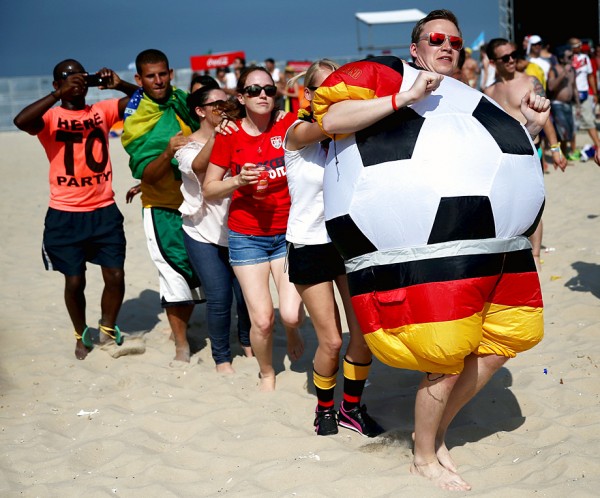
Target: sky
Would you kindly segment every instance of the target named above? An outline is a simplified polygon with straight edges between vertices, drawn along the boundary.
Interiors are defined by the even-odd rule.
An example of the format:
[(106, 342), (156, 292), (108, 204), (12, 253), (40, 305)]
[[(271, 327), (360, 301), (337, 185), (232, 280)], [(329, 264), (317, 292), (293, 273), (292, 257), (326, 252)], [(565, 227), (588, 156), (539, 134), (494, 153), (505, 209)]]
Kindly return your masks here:
[[(358, 34), (355, 13), (417, 8), (425, 13), (443, 7), (456, 13), (467, 46), (471, 45), (483, 30), (486, 40), (499, 35), (499, 0), (394, 0), (303, 0), (292, 2), (284, 0), (85, 0), (0, 0), (0, 62), (0, 77), (49, 75), (56, 63), (68, 58), (78, 59), (90, 73), (106, 66), (118, 72), (126, 69), (141, 50), (156, 48), (166, 53), (173, 68), (188, 68), (191, 55), (243, 50), (247, 60), (261, 63), (268, 57), (284, 62), (288, 60), (314, 60), (322, 57), (356, 59), (363, 57), (368, 53), (380, 54), (381, 50), (358, 51), (359, 32), (361, 45), (369, 43), (368, 28), (361, 23)], [(371, 43), (377, 46), (405, 45), (409, 43), (412, 24), (372, 26)], [(406, 50), (396, 49), (391, 53), (406, 57)]]

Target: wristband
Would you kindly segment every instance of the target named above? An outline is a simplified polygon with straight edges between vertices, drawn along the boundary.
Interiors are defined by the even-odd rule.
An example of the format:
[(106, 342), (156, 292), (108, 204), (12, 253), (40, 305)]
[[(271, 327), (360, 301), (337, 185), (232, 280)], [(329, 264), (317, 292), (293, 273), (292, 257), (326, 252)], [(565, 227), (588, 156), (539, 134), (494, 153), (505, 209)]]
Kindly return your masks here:
[(398, 111), (398, 107), (396, 103), (396, 95), (398, 94), (394, 94), (393, 96), (392, 94), (392, 101), (391, 99), (392, 107), (394, 112)]
[(552, 152), (557, 152), (562, 153), (561, 148), (561, 144), (559, 141), (558, 143), (550, 146), (551, 153)]
[(49, 94), (57, 101), (60, 100), (60, 96), (58, 96), (55, 94), (59, 91), (57, 90), (54, 91)]

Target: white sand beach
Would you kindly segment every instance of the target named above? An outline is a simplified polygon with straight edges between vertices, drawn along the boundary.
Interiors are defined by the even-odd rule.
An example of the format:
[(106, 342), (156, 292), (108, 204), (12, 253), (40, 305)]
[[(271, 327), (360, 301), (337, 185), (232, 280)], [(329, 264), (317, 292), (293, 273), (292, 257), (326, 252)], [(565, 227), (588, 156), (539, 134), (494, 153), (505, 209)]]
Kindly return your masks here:
[[(126, 335), (124, 350), (95, 348), (83, 362), (75, 359), (73, 330), (64, 305), (62, 274), (44, 271), (40, 253), (44, 218), (48, 201), (48, 163), (38, 139), (19, 132), (0, 132), (1, 165), (5, 180), (0, 184), (1, 208), (0, 297), (5, 314), (0, 324), (0, 497), (213, 497), (217, 496), (330, 497), (441, 497), (450, 494), (409, 473), (414, 399), (421, 373), (390, 369), (375, 360), (363, 399), (372, 415), (389, 431), (372, 440), (342, 428), (337, 436), (316, 437), (312, 424), (316, 400), (311, 378), (311, 361), (317, 342), (309, 319), (301, 328), (307, 345), (304, 357), (292, 365), (286, 355), (285, 334), (278, 324), (275, 343), (277, 392), (268, 394), (257, 392), (257, 361), (243, 357), (238, 346), (233, 364), (235, 375), (216, 375), (208, 343), (203, 304), (194, 311), (190, 333), (197, 350), (190, 364), (172, 364), (174, 349), (159, 302), (157, 273), (148, 255), (142, 225), (139, 198), (126, 205), (125, 192), (134, 184), (120, 140), (111, 138), (115, 193), (124, 216), (127, 240), (126, 295), (118, 323)], [(508, 362), (457, 418), (449, 433), (449, 445), (462, 477), (473, 485), (472, 491), (451, 496), (576, 498), (598, 496), (600, 483), (600, 168), (591, 161), (569, 165), (565, 173), (552, 169), (545, 177), (547, 192), (541, 278), (545, 304), (546, 337), (536, 348)], [(99, 319), (100, 270), (88, 264), (87, 319), (91, 327)], [(587, 143), (582, 134), (577, 143)]]

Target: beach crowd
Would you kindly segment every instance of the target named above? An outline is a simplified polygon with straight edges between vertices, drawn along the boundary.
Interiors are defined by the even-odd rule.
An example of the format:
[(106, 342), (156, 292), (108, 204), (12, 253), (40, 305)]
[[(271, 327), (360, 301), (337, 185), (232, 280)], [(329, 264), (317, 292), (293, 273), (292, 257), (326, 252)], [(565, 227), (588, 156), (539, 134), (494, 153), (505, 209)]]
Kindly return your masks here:
[[(127, 342), (127, 331), (119, 329), (118, 316), (125, 294), (126, 232), (113, 192), (109, 137), (114, 126), (122, 122), (121, 143), (127, 153), (134, 183), (123, 201), (140, 202), (149, 255), (157, 269), (160, 300), (167, 317), (177, 362), (190, 362), (189, 321), (195, 306), (206, 306), (208, 335), (217, 373), (235, 374), (231, 328), (245, 356), (256, 358), (260, 391), (276, 391), (273, 345), (274, 322), (280, 318), (286, 335), (288, 357), (294, 362), (307, 352), (300, 328), (308, 314), (318, 340), (312, 374), (317, 403), (312, 421), (318, 436), (337, 434), (339, 426), (373, 438), (385, 432), (361, 400), (374, 356), (390, 366), (424, 372), (415, 401), (414, 458), (410, 471), (447, 490), (469, 490), (445, 444), (446, 432), (457, 414), (509, 359), (534, 347), (543, 338), (543, 306), (539, 280), (544, 198), (543, 178), (550, 165), (567, 173), (569, 162), (591, 160), (600, 165), (598, 78), (600, 48), (573, 36), (554, 48), (536, 34), (517, 42), (500, 38), (488, 39), (478, 55), (464, 44), (458, 20), (449, 10), (434, 10), (416, 24), (411, 35), (410, 62), (388, 55), (373, 55), (342, 65), (322, 57), (300, 72), (290, 65), (279, 69), (271, 58), (252, 65), (239, 56), (232, 65), (194, 74), (187, 89), (175, 88), (167, 54), (152, 47), (137, 54), (135, 82), (125, 82), (109, 67), (91, 74), (79, 60), (67, 59), (54, 66), (52, 92), (24, 108), (13, 120), (18, 128), (38, 137), (50, 164), (50, 201), (44, 227), (42, 252), (45, 268), (65, 275), (64, 301), (75, 332), (75, 356), (83, 361), (98, 344)], [(100, 266), (104, 283), (96, 342), (86, 315), (86, 262)], [(124, 97), (86, 104), (86, 93), (91, 86), (123, 92)], [(342, 400), (336, 410), (334, 399), (341, 362)], [(576, 144), (576, 132), (587, 130), (591, 144)], [(342, 318), (349, 328), (349, 341), (344, 348)], [(278, 296), (278, 314), (273, 301), (271, 281)]]

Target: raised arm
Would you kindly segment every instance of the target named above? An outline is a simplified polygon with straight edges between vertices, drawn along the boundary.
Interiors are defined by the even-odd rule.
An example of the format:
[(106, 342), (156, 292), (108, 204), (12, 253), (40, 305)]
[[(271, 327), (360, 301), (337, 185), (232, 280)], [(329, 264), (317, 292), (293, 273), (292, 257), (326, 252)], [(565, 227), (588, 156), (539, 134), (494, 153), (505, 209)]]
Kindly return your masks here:
[(43, 115), (55, 104), (63, 98), (69, 98), (85, 87), (85, 77), (81, 74), (72, 74), (60, 82), (53, 82), (54, 91), (27, 106), (15, 117), (13, 121), (16, 127), (32, 135), (36, 135), (44, 128)]
[(101, 89), (111, 89), (120, 91), (126, 94), (127, 96), (120, 99), (118, 104), (120, 117), (123, 118), (125, 108), (130, 98), (139, 87), (131, 83), (121, 80), (117, 73), (108, 68), (103, 68), (97, 73), (109, 82), (107, 85), (98, 87)]

